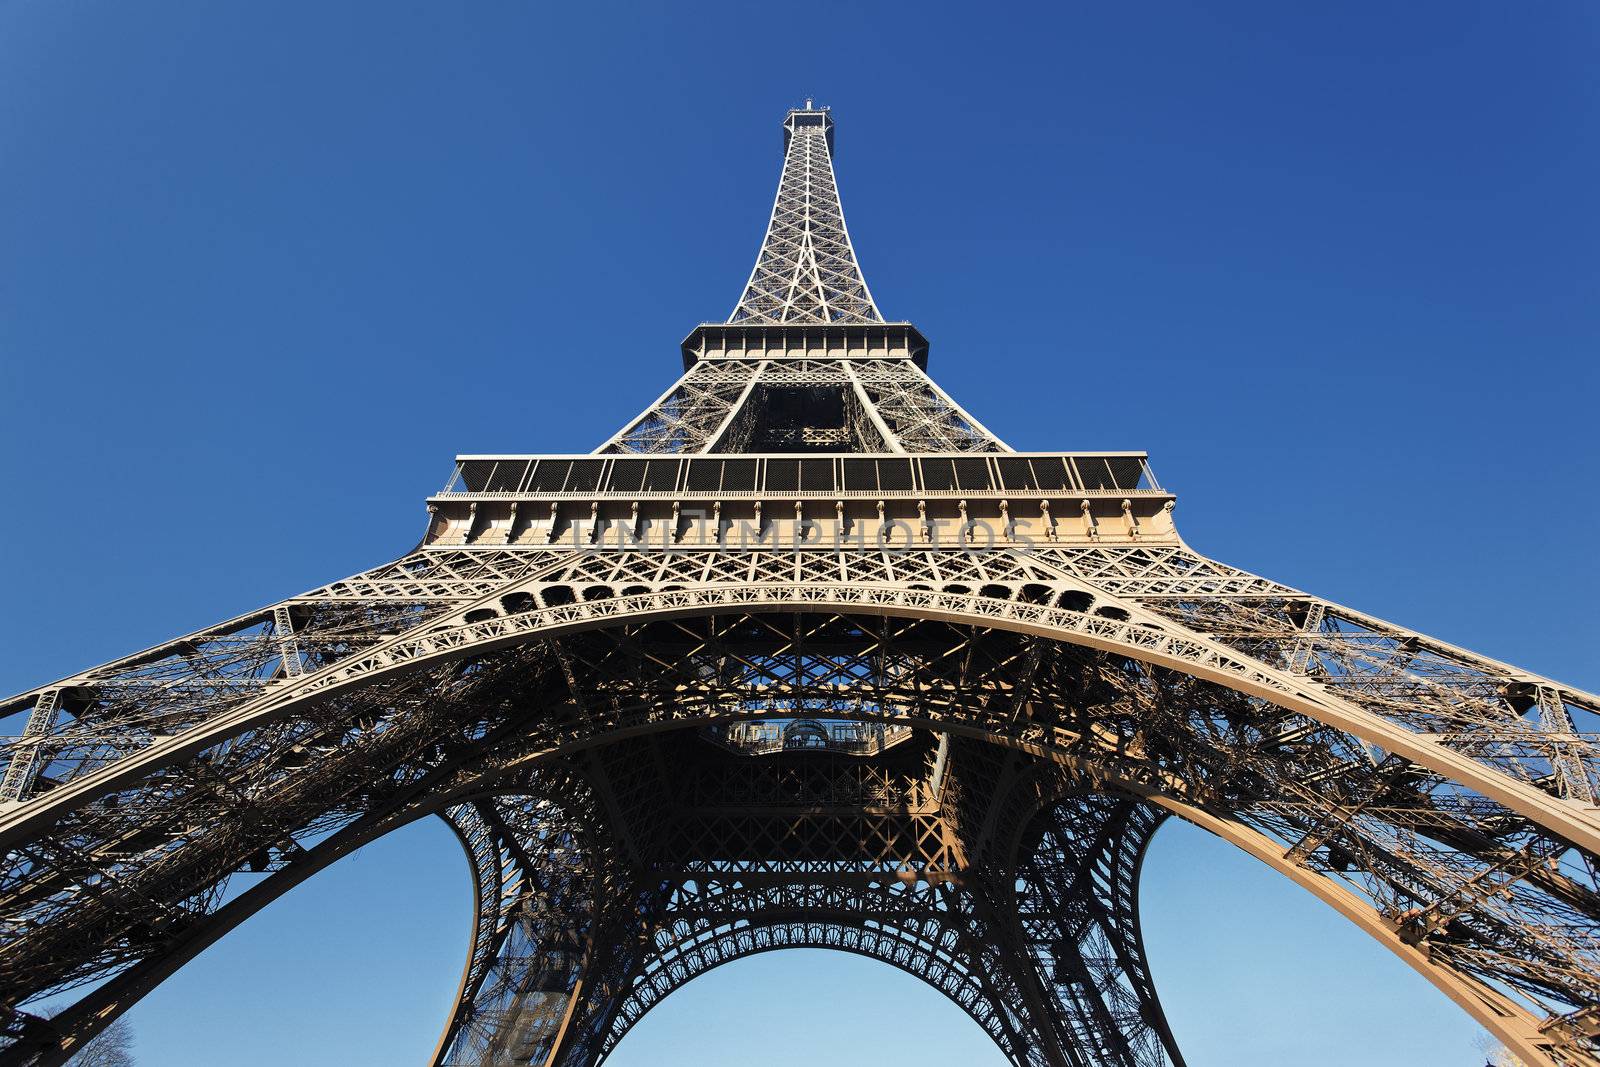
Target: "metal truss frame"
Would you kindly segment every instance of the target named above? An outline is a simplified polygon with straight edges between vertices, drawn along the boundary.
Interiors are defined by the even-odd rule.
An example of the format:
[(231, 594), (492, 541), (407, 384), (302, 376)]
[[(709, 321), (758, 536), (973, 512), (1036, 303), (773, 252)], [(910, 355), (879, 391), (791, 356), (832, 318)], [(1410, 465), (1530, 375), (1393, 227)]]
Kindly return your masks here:
[[(837, 391), (847, 396), (854, 418), (830, 444), (836, 451), (914, 453), (945, 452), (986, 453), (1008, 450), (1001, 441), (938, 386), (926, 372), (910, 359), (873, 359), (764, 358), (754, 361), (698, 361), (634, 420), (596, 450), (600, 454), (744, 453), (760, 418), (758, 390), (804, 388)], [(796, 439), (795, 446), (813, 443)]]
[[(128, 843), (129, 826), (148, 826), (156, 812), (207, 811), (208, 826), (232, 830), (224, 851), (244, 856), (195, 863), (202, 872), (291, 868), (297, 835), (327, 830), (335, 799), (309, 767), (423, 759), (410, 776), (436, 773), (425, 762), (441, 759), (440, 724), (403, 709), (428, 706), (446, 718), (470, 708), (472, 735), (516, 738), (490, 762), (496, 775), (595, 744), (587, 738), (825, 707), (831, 717), (892, 721), (1010, 744), (1052, 759), (1092, 759), (1100, 775), (1146, 791), (1188, 818), (1215, 806), (1216, 775), (1274, 791), (1230, 818), (1277, 841), (1295, 868), (1350, 887), (1392, 932), (1391, 947), (1427, 945), (1427, 975), (1448, 990), (1471, 989), (1471, 1008), (1549, 1063), (1558, 1060), (1560, 1026), (1572, 1027), (1580, 1048), (1594, 949), (1593, 814), (1561, 796), (1560, 766), (1594, 765), (1580, 735), (1552, 734), (1516, 704), (1524, 677), (1483, 674), (1483, 663), (1444, 655), (1444, 646), (1355, 626), (1359, 620), (1319, 602), (1282, 602), (1279, 614), (1263, 613), (1261, 595), (1233, 597), (1227, 637), (1256, 655), (1182, 627), (1172, 617), (1192, 609), (1166, 578), (1148, 606), (1048, 574), (1043, 560), (949, 553), (950, 558), (897, 559), (895, 567), (986, 583), (969, 592), (808, 582), (727, 585), (602, 597), (583, 577), (623, 578), (631, 564), (614, 556), (573, 556), (535, 581), (509, 585), (329, 665), (278, 677), (231, 712), (115, 760), (83, 759), (77, 775), (62, 770), (74, 723), (58, 722), (54, 787), (5, 814), (0, 832), (31, 840), (4, 886), (32, 921), (13, 928), (35, 938), (80, 927), (76, 940), (116, 948), (35, 987), (42, 989), (123, 966), (166, 943), (153, 893), (116, 894), (102, 918), (124, 934), (88, 926), (82, 879), (122, 889), (187, 873), (172, 861), (187, 850), (208, 854), (224, 842), (175, 835)], [(643, 651), (661, 643), (627, 635), (646, 625), (681, 633), (690, 620), (740, 619), (768, 634), (785, 609), (801, 618), (850, 619), (861, 633), (891, 625), (943, 626), (1016, 642), (1006, 666), (1030, 677), (961, 675), (959, 685), (865, 683), (862, 667), (834, 666), (826, 676), (785, 680), (778, 666), (723, 679)], [(1084, 665), (1068, 652), (1136, 665), (1148, 705), (1101, 722), (1063, 722), (1057, 709), (1082, 704)], [(568, 719), (481, 721), (495, 679), (541, 677), (572, 707)], [(671, 680), (668, 693), (622, 692), (600, 682), (607, 661), (633, 679), (645, 666)], [(275, 818), (245, 817), (250, 798), (217, 790), (244, 777), (261, 783)], [(211, 884), (187, 883), (186, 922), (202, 921), (221, 900)], [(597, 662), (572, 650), (587, 634), (622, 642)], [(468, 662), (474, 685), (451, 706), (428, 694), (449, 693)], [(110, 868), (66, 868), (55, 856), (106, 856)], [(1046, 702), (1038, 675), (1055, 668), (1063, 696)], [(1566, 707), (1592, 715), (1593, 699), (1558, 688)], [(1124, 568), (1143, 588), (1154, 580), (1147, 557)], [(1518, 997), (1556, 1009), (1545, 1031)], [(298, 776), (316, 783), (304, 795), (267, 784)], [(1154, 709), (1164, 702), (1186, 710), (1168, 723)], [(1319, 604), (1323, 618), (1309, 637), (1303, 623)], [(1240, 605), (1250, 608), (1254, 630), (1240, 630)], [(948, 640), (947, 658), (975, 638)], [(494, 749), (475, 739), (480, 762)]]
[[(491, 473), (461, 501), (436, 496), (424, 544), (402, 559), (0, 702), (22, 732), (4, 745), (0, 815), (0, 1064), (59, 1065), (126, 1007), (262, 906), (351, 851), (419, 817), (442, 815), (458, 833), (473, 872), (475, 920), (459, 995), (434, 1062), (591, 1067), (657, 1002), (708, 969), (763, 950), (805, 945), (859, 952), (903, 968), (952, 997), (1018, 1065), (1181, 1064), (1139, 942), (1138, 863), (1162, 818), (1176, 816), (1208, 829), (1318, 896), (1438, 986), (1530, 1065), (1600, 1065), (1600, 698), (1209, 559), (1183, 543), (1140, 455), (1104, 459), (1109, 483), (1012, 492), (995, 478), (1038, 475), (927, 378), (926, 344), (909, 324), (884, 323), (856, 266), (833, 181), (831, 115), (808, 106), (789, 115), (783, 179), (758, 264), (730, 323), (702, 326), (685, 345), (685, 375), (584, 464), (645, 467), (680, 462), (601, 457), (686, 455), (683, 490), (540, 495), (528, 456), (507, 488)], [(822, 459), (828, 487), (786, 495), (745, 488), (692, 496), (695, 463)], [(867, 724), (898, 740), (857, 751), (741, 751), (734, 724), (780, 739), (794, 720)], [(968, 464), (975, 482), (856, 491), (851, 471), (913, 465)], [(74, 1005), (49, 1021), (28, 1009), (39, 997), (90, 985)], [(710, 512), (716, 536), (691, 545), (680, 537), (689, 508)], [(1040, 518), (1038, 544), (1016, 535), (1024, 506)], [(753, 544), (728, 543), (735, 519), (754, 532)], [(934, 539), (936, 519), (957, 525), (953, 542)], [(820, 524), (834, 544), (805, 539)]]
[(785, 160), (765, 239), (743, 293), (728, 321), (763, 324), (883, 322), (857, 263), (840, 204), (832, 161), (833, 122), (826, 108), (792, 110), (785, 121)]
[[(891, 825), (906, 817), (885, 799), (894, 786), (865, 766), (845, 776), (802, 760), (781, 772), (725, 766), (693, 778), (676, 820), (694, 825), (690, 838), (668, 830), (650, 864), (653, 892), (629, 898), (642, 906), (619, 916), (627, 929), (602, 940), (636, 948), (612, 959), (613, 974), (595, 976), (602, 988), (623, 992), (601, 998), (573, 995), (579, 979), (566, 970), (554, 970), (522, 939), (498, 954), (494, 965), (504, 975), (480, 999), (469, 979), (436, 1062), (442, 1065), (526, 1062), (589, 1063), (603, 1059), (650, 1008), (693, 978), (734, 960), (786, 947), (826, 948), (869, 956), (906, 971), (940, 990), (973, 1018), (1017, 1064), (1182, 1064), (1149, 980), (1134, 916), (1138, 863), (1163, 813), (1132, 800), (1062, 792), (1067, 782), (1027, 756), (1007, 760), (1003, 787), (991, 749), (959, 745), (947, 783), (970, 778), (966, 791), (1008, 814), (1007, 836), (970, 840), (991, 855), (987, 863), (965, 857), (954, 812), (941, 820), (937, 799), (908, 777), (897, 797), (912, 796), (915, 844), (907, 845)], [(492, 858), (521, 852), (499, 817), (471, 815), (464, 842), (511, 838), (509, 845), (469, 848), (484, 884), (526, 885), (535, 879), (494, 874), (514, 864)], [(543, 892), (507, 892), (510, 908), (481, 908), (477, 943), (514, 940), (492, 916), (531, 908)], [(609, 769), (636, 783), (653, 779), (650, 747), (624, 745)], [(701, 853), (692, 838), (715, 851), (789, 858), (761, 864), (682, 860)], [(795, 793), (773, 780), (787, 774), (812, 779), (807, 813), (794, 806)], [(849, 825), (867, 798), (880, 806), (876, 834)], [(508, 989), (536, 1004), (507, 1012)], [(857, 842), (854, 860), (834, 860), (843, 841)], [(796, 854), (792, 840), (809, 829), (814, 842)], [(557, 924), (561, 930), (586, 928), (580, 916)], [(1018, 895), (1009, 886), (1021, 878), (1028, 888)], [(837, 816), (818, 817), (817, 800)]]

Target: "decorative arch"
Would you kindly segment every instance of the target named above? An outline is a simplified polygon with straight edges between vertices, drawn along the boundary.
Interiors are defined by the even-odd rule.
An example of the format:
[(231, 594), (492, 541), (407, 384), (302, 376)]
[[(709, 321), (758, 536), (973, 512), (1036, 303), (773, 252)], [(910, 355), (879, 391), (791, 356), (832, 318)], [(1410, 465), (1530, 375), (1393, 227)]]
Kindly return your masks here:
[[(583, 704), (563, 642), (573, 635), (697, 619), (760, 618), (800, 607), (808, 615), (940, 624), (1021, 638), (1024, 662), (1041, 647), (1067, 646), (1187, 677), (1303, 717), (1315, 729), (1333, 729), (1380, 748), (1359, 780), (1392, 791), (1421, 772), (1472, 789), (1477, 796), (1553, 833), (1561, 847), (1588, 843), (1594, 819), (1498, 767), (1463, 753), (1461, 741), (1406, 729), (1322, 684), (1242, 653), (1127, 600), (1123, 619), (1105, 613), (1044, 605), (1036, 588), (1026, 600), (898, 588), (731, 586), (590, 599), (503, 614), (504, 605), (527, 603), (507, 595), (494, 607), (474, 606), (403, 631), (378, 646), (298, 677), (284, 676), (272, 689), (224, 714), (73, 779), (4, 815), (4, 831), (14, 842), (72, 812), (128, 790), (142, 775), (198, 758), (239, 737), (312, 715), (353, 695), (421, 677), (433, 684), (463, 684), (460, 678), (531, 667), (568, 680), (567, 699)], [(1301, 803), (1324, 808), (1294, 822), (1302, 834), (1273, 865), (1352, 916), (1391, 945), (1411, 950), (1409, 961), (1515, 1049), (1553, 1063), (1571, 1038), (1558, 1027), (1538, 1028), (1531, 1013), (1509, 994), (1426, 959), (1447, 922), (1494, 901), (1468, 899), (1421, 907), (1422, 921), (1377, 915), (1371, 903), (1329, 881), (1339, 837), (1370, 802), (1345, 796), (1342, 804), (1307, 796)], [(888, 703), (830, 709), (835, 717), (898, 721), (959, 735), (981, 736), (1071, 766), (1100, 781), (1113, 781), (1199, 823), (1216, 822), (1215, 800), (1171, 768), (1159, 737), (1066, 738), (1061, 725), (1017, 715), (1003, 730), (987, 709), (954, 709), (938, 714)], [(522, 743), (522, 751), (498, 750), (513, 771), (601, 744), (605, 737), (656, 732), (754, 714), (709, 692), (681, 703), (673, 717), (595, 721), (596, 733), (571, 732), (551, 743)], [(1489, 874), (1491, 895), (1528, 892), (1581, 908), (1583, 885), (1562, 871), (1563, 856), (1529, 844), (1516, 853), (1490, 843), (1473, 859)], [(481, 786), (484, 770), (472, 761), (515, 735), (477, 738), (478, 751), (434, 754), (430, 789), (454, 780), (459, 794)], [(1272, 837), (1242, 823), (1231, 840), (1267, 860)], [(111, 983), (119, 989), (149, 988), (165, 963), (134, 967), (142, 978)], [(357, 744), (365, 731), (359, 722), (343, 742)], [(344, 752), (334, 744), (312, 761)], [(351, 826), (328, 840), (352, 840)], [(308, 868), (297, 860), (281, 870)]]
[[(1003, 881), (987, 868), (943, 869), (922, 859), (899, 869), (879, 861), (797, 871), (775, 879), (770, 872), (707, 867), (668, 875), (665, 891), (601, 940), (609, 944), (648, 942), (648, 948), (614, 975), (597, 966), (587, 978), (605, 991), (598, 1011), (587, 1001), (572, 1016), (553, 1011), (521, 1018), (490, 1008), (495, 1030), (538, 1034), (516, 1058), (536, 1062), (587, 1062), (604, 1058), (638, 1020), (677, 989), (719, 965), (762, 952), (798, 947), (832, 948), (881, 960), (918, 978), (944, 994), (978, 1023), (1014, 1063), (1040, 1066), (1081, 1061), (1080, 1045), (1101, 1051), (1092, 1061), (1124, 1064), (1183, 1063), (1149, 980), (1135, 915), (1139, 864), (1162, 815), (1159, 810), (1124, 797), (1084, 793), (1045, 763), (1025, 758), (1006, 789), (1012, 794), (1001, 807), (1009, 821), (994, 847), (1005, 854)], [(443, 1067), (486, 1062), (483, 1043), (459, 1036), (481, 1013), (469, 994), (457, 1008), (435, 1061)]]
[[(599, 628), (618, 621), (638, 622), (708, 615), (729, 611), (842, 611), (990, 627), (1124, 655), (1222, 685), (1268, 701), (1393, 752), (1486, 795), (1593, 852), (1600, 852), (1600, 818), (1559, 801), (1528, 783), (1447, 746), (1436, 736), (1410, 731), (1308, 679), (1275, 668), (1157, 614), (1131, 605), (1108, 616), (1105, 603), (1090, 612), (956, 592), (864, 586), (815, 586), (724, 585), (590, 600), (505, 615), (489, 602), (459, 610), (438, 621), (401, 632), (372, 649), (295, 679), (214, 719), (146, 746), (137, 755), (110, 763), (0, 816), (0, 846), (11, 844), (62, 811), (103, 796), (145, 773), (188, 757), (302, 707), (392, 675), (528, 642)], [(1577, 695), (1600, 707), (1600, 697)]]

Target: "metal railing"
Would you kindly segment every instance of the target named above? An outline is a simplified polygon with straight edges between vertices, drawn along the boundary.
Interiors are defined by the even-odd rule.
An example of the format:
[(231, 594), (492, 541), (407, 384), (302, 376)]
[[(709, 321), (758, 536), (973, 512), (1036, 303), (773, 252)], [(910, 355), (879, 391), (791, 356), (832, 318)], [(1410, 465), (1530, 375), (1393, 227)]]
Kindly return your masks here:
[(872, 454), (848, 455), (723, 455), (636, 457), (581, 455), (462, 456), (440, 495), (557, 498), (754, 495), (787, 497), (904, 494), (931, 496), (995, 493), (1071, 492), (1076, 494), (1162, 492), (1143, 453)]

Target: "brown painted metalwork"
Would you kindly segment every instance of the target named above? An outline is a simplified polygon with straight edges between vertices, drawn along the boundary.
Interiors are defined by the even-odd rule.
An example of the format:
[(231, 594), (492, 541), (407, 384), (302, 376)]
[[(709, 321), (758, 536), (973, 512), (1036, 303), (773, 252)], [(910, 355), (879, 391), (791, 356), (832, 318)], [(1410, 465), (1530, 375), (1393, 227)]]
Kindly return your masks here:
[[(1140, 860), (1164, 818), (1200, 824), (1314, 893), (1417, 969), (1530, 1064), (1600, 1064), (1596, 697), (1208, 559), (1185, 544), (1142, 453), (1013, 453), (926, 376), (927, 342), (910, 324), (884, 322), (856, 264), (833, 183), (831, 115), (808, 106), (787, 116), (784, 176), (756, 268), (729, 322), (698, 327), (683, 344), (685, 374), (637, 419), (585, 456), (460, 456), (416, 551), (392, 563), (12, 698), (0, 798), (3, 1064), (60, 1064), (117, 1014), (266, 903), (363, 844), (425, 815), (447, 820), (472, 868), (476, 920), (458, 996), (434, 1063), (595, 1065), (650, 1008), (700, 973), (755, 953), (803, 945), (855, 952), (909, 971), (950, 997), (1020, 1066), (1182, 1064), (1145, 960), (1136, 907)], [(51, 1020), (27, 1009), (41, 996), (99, 983)]]

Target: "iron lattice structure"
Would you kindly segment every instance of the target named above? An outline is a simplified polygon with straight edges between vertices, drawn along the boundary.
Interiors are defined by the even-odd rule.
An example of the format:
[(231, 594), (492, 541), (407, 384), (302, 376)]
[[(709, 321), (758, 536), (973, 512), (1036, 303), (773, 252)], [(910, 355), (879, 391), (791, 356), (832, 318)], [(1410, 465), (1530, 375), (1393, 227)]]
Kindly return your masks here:
[[(802, 945), (857, 952), (911, 972), (952, 998), (1017, 1065), (1181, 1065), (1145, 960), (1136, 906), (1140, 862), (1153, 831), (1170, 816), (1207, 828), (1315, 894), (1428, 978), (1529, 1064), (1600, 1064), (1596, 697), (1208, 559), (1185, 544), (1142, 454), (1012, 452), (929, 380), (921, 333), (880, 317), (855, 262), (833, 180), (831, 115), (808, 106), (787, 115), (784, 174), (755, 271), (730, 321), (699, 326), (683, 344), (684, 375), (638, 419), (589, 455), (460, 457), (416, 551), (394, 562), (12, 698), (0, 817), (4, 1064), (59, 1064), (118, 1013), (270, 900), (363, 844), (424, 815), (444, 818), (461, 838), (474, 876), (476, 934), (434, 1063), (591, 1067), (655, 1004), (705, 970), (754, 953)], [(75, 1006), (47, 1021), (27, 1009), (38, 997), (84, 986)]]

